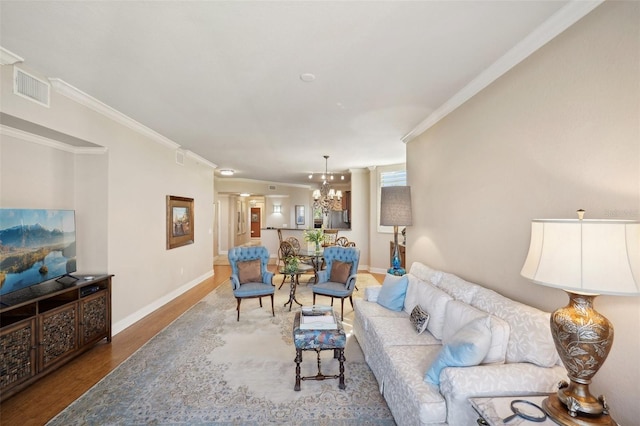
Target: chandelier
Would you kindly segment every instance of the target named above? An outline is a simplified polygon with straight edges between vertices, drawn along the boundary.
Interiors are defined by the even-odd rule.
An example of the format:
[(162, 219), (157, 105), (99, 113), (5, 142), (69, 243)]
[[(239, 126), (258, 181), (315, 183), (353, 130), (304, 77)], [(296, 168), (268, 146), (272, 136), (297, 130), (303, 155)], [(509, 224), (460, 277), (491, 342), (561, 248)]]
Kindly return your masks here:
[[(333, 180), (333, 174), (329, 175), (328, 170), (328, 155), (324, 155), (325, 161), (325, 173), (321, 176), (323, 181), (319, 189), (313, 190), (313, 196), (314, 200), (313, 205), (314, 210), (321, 210), (324, 215), (328, 215), (329, 211), (336, 210), (342, 210), (342, 205), (341, 201), (342, 197), (342, 191), (334, 189), (330, 187), (329, 180)], [(310, 180), (313, 176), (312, 174), (309, 176)]]

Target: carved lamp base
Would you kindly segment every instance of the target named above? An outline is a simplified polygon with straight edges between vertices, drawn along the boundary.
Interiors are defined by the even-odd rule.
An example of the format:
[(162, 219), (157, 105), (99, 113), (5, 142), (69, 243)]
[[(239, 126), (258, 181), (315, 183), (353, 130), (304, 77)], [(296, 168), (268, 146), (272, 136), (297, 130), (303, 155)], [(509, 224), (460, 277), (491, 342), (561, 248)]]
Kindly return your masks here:
[(556, 394), (552, 394), (543, 401), (542, 408), (553, 421), (563, 426), (615, 426), (619, 425), (607, 414), (593, 415), (588, 415), (580, 413), (574, 417), (572, 417), (564, 404), (560, 400)]
[(567, 370), (570, 383), (562, 382), (557, 392), (543, 401), (543, 409), (556, 423), (567, 426), (608, 425), (617, 425), (609, 415), (608, 409), (604, 396), (597, 398), (590, 393), (589, 388), (592, 379), (603, 364), (612, 346), (614, 334), (614, 330), (611, 322), (593, 308), (593, 302), (596, 296), (576, 293), (566, 290), (569, 297), (568, 305), (553, 312), (550, 323), (552, 336), (559, 355)]

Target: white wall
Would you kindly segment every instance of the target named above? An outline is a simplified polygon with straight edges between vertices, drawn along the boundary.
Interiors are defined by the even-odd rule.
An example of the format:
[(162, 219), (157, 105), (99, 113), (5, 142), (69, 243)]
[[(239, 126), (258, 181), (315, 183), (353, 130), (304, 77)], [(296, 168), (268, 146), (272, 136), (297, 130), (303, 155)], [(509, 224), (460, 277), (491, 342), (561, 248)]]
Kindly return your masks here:
[[(3, 135), (0, 145), (2, 166), (0, 173), (0, 206), (7, 207), (72, 208), (77, 212), (78, 266), (80, 272), (104, 272), (113, 274), (113, 314), (114, 332), (118, 332), (213, 273), (213, 169), (187, 156), (184, 167), (175, 163), (175, 151), (52, 90), (50, 108), (46, 108), (12, 94), (11, 80), (12, 66), (2, 66), (0, 70), (3, 98), (0, 107), (3, 112), (107, 148), (107, 153), (99, 155), (70, 153), (35, 143), (31, 137), (19, 139)], [(195, 244), (166, 251), (166, 209), (165, 198), (168, 194), (194, 198)]]
[[(534, 218), (575, 218), (576, 209), (585, 208), (587, 218), (640, 219), (640, 4), (636, 2), (606, 2), (583, 19), (408, 145), (407, 168), (414, 206), (414, 226), (408, 229), (408, 257), (482, 284), (510, 297), (549, 311), (565, 305), (569, 298), (562, 291), (535, 285), (519, 275), (529, 246), (530, 220)], [(621, 424), (636, 424), (640, 414), (638, 399), (640, 336), (640, 297), (599, 296), (595, 307), (611, 320), (617, 332), (611, 354), (591, 385), (592, 393), (606, 395), (614, 418)]]

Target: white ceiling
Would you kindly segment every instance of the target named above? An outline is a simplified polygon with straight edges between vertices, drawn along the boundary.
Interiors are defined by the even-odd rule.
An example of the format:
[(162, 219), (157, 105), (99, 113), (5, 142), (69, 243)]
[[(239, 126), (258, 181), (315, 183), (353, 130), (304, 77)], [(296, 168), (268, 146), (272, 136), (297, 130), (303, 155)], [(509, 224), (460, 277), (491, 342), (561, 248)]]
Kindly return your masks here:
[[(167, 1), (163, 2), (67, 1), (0, 1), (0, 45), (25, 59), (24, 66), (48, 77), (60, 79), (126, 115), (216, 165), (236, 170), (236, 177), (287, 183), (305, 183), (308, 173), (324, 171), (324, 154), (330, 155), (329, 172), (405, 162), (405, 144), (401, 139), (453, 98), (506, 53), (565, 7), (569, 1)], [(308, 83), (301, 80), (302, 73), (313, 73), (317, 79)]]

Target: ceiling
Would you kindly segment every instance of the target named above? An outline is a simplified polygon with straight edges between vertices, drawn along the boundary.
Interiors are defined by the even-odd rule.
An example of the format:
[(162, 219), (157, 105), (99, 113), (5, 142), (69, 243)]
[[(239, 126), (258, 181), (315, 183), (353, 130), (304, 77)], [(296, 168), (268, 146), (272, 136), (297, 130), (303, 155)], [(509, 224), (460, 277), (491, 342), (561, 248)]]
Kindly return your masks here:
[[(235, 177), (285, 183), (307, 183), (309, 173), (325, 171), (324, 155), (329, 155), (328, 166), (330, 173), (405, 162), (405, 137), (439, 111), (493, 64), (566, 5), (568, 1), (166, 1), (162, 2), (58, 1), (0, 1), (0, 46), (24, 58), (23, 66), (50, 78), (60, 79), (212, 163), (220, 169), (235, 169)], [(316, 77), (311, 83), (302, 80), (303, 73)]]

